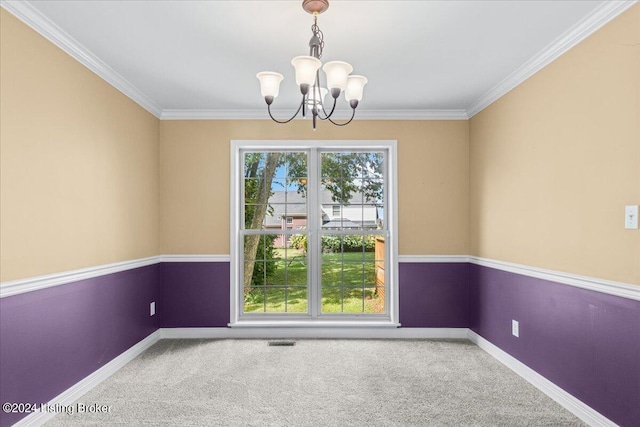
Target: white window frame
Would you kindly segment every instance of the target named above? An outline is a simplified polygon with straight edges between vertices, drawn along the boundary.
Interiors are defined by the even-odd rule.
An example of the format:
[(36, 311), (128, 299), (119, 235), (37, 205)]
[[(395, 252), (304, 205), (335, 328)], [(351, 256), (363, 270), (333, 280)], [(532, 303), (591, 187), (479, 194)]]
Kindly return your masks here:
[[(397, 241), (398, 231), (397, 208), (397, 140), (348, 140), (310, 141), (300, 140), (280, 141), (258, 140), (231, 140), (230, 208), (230, 327), (333, 327), (337, 326), (354, 327), (399, 327), (398, 272), (398, 246)], [(239, 240), (244, 221), (242, 217), (242, 200), (243, 188), (241, 184), (243, 172), (243, 152), (252, 150), (279, 151), (321, 151), (377, 150), (386, 151), (386, 169), (385, 220), (387, 231), (385, 246), (385, 277), (388, 281), (386, 295), (387, 315), (350, 314), (340, 315), (320, 315), (313, 301), (318, 301), (319, 295), (309, 295), (309, 313), (298, 315), (288, 314), (280, 316), (272, 314), (265, 315), (249, 314), (242, 315), (241, 304), (244, 304), (242, 276), (243, 261)], [(318, 163), (309, 159), (309, 176), (319, 176)], [(308, 223), (320, 214), (309, 209)], [(309, 187), (309, 198), (317, 197), (317, 189)], [(313, 275), (319, 268), (317, 262), (310, 265)], [(315, 290), (320, 293), (319, 287)]]

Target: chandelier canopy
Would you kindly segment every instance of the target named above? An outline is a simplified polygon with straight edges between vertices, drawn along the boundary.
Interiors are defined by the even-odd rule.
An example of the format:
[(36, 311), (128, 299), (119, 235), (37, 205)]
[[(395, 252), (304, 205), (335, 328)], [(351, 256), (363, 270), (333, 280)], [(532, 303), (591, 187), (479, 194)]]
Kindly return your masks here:
[[(291, 63), (295, 69), (296, 84), (299, 86), (302, 97), (299, 107), (292, 117), (286, 120), (278, 120), (272, 116), (271, 105), (278, 94), (283, 75), (277, 72), (267, 71), (261, 72), (256, 75), (260, 82), (261, 93), (265, 100), (269, 115), (275, 122), (283, 124), (292, 121), (302, 110), (302, 116), (306, 118), (307, 110), (311, 110), (313, 129), (316, 129), (317, 119), (326, 120), (338, 126), (345, 126), (353, 120), (356, 108), (362, 99), (364, 86), (367, 82), (367, 78), (360, 75), (351, 75), (353, 68), (349, 63), (341, 61), (334, 61), (328, 62), (322, 66), (321, 60), (324, 47), (324, 36), (317, 23), (317, 17), (329, 7), (329, 0), (304, 0), (302, 4), (303, 9), (313, 15), (314, 22), (311, 28), (312, 36), (309, 42), (309, 56), (298, 56), (292, 59)], [(353, 111), (350, 119), (344, 123), (335, 122), (332, 117), (336, 107), (338, 96), (343, 92)], [(333, 105), (328, 113), (323, 99), (329, 92), (333, 99)], [(326, 88), (321, 86), (320, 77), (320, 70), (321, 66), (326, 78)]]

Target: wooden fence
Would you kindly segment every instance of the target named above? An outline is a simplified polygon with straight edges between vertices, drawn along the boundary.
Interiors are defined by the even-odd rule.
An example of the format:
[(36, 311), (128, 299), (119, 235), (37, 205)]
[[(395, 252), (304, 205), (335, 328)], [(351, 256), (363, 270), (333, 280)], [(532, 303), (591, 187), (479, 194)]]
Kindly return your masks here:
[(383, 312), (385, 305), (385, 266), (384, 262), (385, 258), (385, 241), (383, 236), (377, 236), (375, 242), (375, 278), (377, 302), (376, 301), (377, 310), (375, 311)]

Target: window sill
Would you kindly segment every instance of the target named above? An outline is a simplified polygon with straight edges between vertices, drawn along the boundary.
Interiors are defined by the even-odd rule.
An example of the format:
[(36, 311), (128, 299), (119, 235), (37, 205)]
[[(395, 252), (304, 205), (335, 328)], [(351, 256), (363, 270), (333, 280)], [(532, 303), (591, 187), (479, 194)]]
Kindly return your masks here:
[(329, 329), (333, 328), (342, 329), (367, 329), (371, 328), (375, 329), (390, 328), (399, 328), (401, 324), (385, 320), (241, 320), (227, 325), (232, 328), (322, 328)]

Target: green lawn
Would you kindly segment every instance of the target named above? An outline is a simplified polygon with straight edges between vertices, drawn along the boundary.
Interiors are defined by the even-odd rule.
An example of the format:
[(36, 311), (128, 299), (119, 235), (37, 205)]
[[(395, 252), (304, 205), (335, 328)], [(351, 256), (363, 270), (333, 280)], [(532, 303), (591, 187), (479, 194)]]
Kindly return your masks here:
[[(322, 254), (322, 313), (381, 313), (384, 309), (378, 301), (375, 292), (374, 252), (355, 253)], [(289, 249), (276, 249), (276, 273), (267, 282), (266, 286), (254, 288), (246, 293), (244, 311), (248, 312), (286, 313), (284, 312), (302, 313), (307, 312), (307, 261), (301, 251)]]

